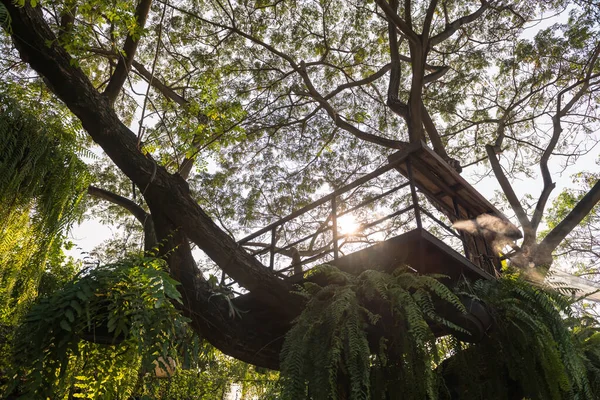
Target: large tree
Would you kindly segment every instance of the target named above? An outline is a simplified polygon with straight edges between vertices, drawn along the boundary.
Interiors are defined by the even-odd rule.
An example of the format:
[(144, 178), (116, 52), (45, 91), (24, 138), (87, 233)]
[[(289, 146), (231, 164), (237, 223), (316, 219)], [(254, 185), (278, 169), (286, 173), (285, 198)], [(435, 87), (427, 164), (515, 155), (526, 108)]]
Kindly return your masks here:
[[(171, 275), (182, 283), (184, 309), (196, 330), (225, 353), (253, 364), (277, 368), (279, 361), (276, 343), (288, 328), (285, 323), (303, 307), (290, 292), (292, 287), (238, 245), (232, 235), (270, 222), (313, 200), (324, 186), (334, 189), (386, 162), (388, 154), (423, 140), (458, 172), (474, 164), (491, 170), (525, 235), (514, 263), (523, 266), (550, 266), (555, 248), (590, 213), (600, 198), (600, 182), (592, 183), (541, 239), (539, 233), (547, 203), (555, 186), (553, 174), (591, 149), (597, 140), (600, 82), (599, 4), (593, 1), (518, 2), (514, 4), (492, 1), (300, 1), (140, 1), (135, 8), (127, 2), (78, 1), (20, 2), (2, 0), (1, 14), (6, 33), (2, 51), (3, 87), (29, 100), (40, 88), (36, 75), (76, 118), (117, 169), (135, 186), (132, 193), (122, 186), (89, 188), (89, 194), (129, 210), (143, 228), (146, 248), (165, 242)], [(229, 301), (215, 295), (196, 266), (189, 243), (196, 245), (225, 273), (258, 299), (262, 306), (236, 319), (229, 317)], [(512, 178), (537, 174), (542, 177), (541, 193), (517, 193), (511, 185)], [(527, 34), (544, 16), (560, 14), (560, 21), (528, 39)], [(273, 324), (264, 325), (265, 314)]]

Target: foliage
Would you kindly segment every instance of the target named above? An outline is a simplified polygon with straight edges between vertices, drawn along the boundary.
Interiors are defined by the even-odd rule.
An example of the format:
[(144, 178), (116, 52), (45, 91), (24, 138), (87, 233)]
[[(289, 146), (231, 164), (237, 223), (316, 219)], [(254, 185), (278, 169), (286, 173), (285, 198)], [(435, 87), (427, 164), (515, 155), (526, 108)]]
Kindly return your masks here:
[[(16, 338), (14, 363), (23, 382), (23, 392), (31, 396), (61, 397), (77, 386), (76, 396), (90, 398), (115, 398), (131, 392), (137, 380), (137, 374), (154, 370), (156, 362), (164, 368), (161, 360), (175, 359), (181, 361), (185, 358), (188, 365), (198, 350), (198, 343), (186, 328), (186, 320), (175, 308), (174, 303), (181, 303), (181, 296), (176, 287), (177, 283), (167, 273), (161, 260), (149, 258), (132, 258), (115, 264), (84, 270), (69, 284), (35, 304), (25, 318)], [(102, 343), (120, 343), (115, 348), (87, 342), (94, 341)]]
[(76, 156), (76, 137), (62, 127), (60, 119), (50, 116), (42, 123), (34, 113), (17, 105), (11, 98), (0, 96), (0, 217), (0, 308), (5, 322), (9, 312), (15, 319), (22, 311), (24, 306), (35, 297), (39, 282), (48, 262), (61, 257), (62, 240), (67, 231), (80, 214), (78, 205), (89, 181), (86, 167)]
[(8, 31), (10, 32), (10, 27), (11, 19), (7, 9), (6, 8), (3, 4), (0, 4), (0, 26), (4, 28)]
[[(316, 276), (323, 274), (331, 284), (323, 287), (311, 282), (305, 284), (298, 293), (308, 299), (307, 306), (288, 333), (281, 353), (282, 363), (283, 398), (293, 399), (304, 398), (309, 393), (314, 399), (335, 399), (339, 397), (354, 399), (385, 398), (385, 393), (401, 393), (412, 399), (435, 398), (439, 378), (432, 368), (438, 360), (435, 350), (435, 336), (427, 322), (436, 322), (459, 329), (436, 312), (436, 300), (448, 304), (464, 313), (464, 306), (451, 291), (432, 276), (417, 275), (402, 267), (392, 274), (369, 270), (356, 277), (329, 266), (317, 267)], [(385, 333), (368, 339), (370, 332), (379, 329)], [(348, 393), (342, 393), (345, 389), (342, 385), (349, 385)]]
[(583, 353), (583, 359), (587, 372), (587, 377), (590, 384), (591, 393), (600, 393), (600, 325), (596, 319), (588, 315), (583, 316), (571, 319), (567, 325), (572, 328), (576, 347), (577, 345), (577, 351)]
[[(593, 1), (506, 2), (484, 1), (367, 1), (324, 0), (316, 2), (188, 0), (154, 3), (145, 28), (136, 21), (134, 2), (91, 0), (45, 2), (42, 17), (57, 38), (45, 42), (49, 55), (60, 46), (100, 92), (111, 78), (115, 63), (132, 56), (123, 41), (139, 43), (124, 90), (115, 105), (70, 103), (70, 108), (90, 126), (97, 120), (130, 126), (142, 103), (137, 87), (144, 79), (154, 86), (142, 101), (151, 118), (141, 121), (134, 146), (153, 158), (158, 171), (178, 172), (183, 158), (197, 156), (197, 173), (188, 180), (191, 196), (169, 202), (168, 208), (196, 201), (235, 236), (244, 230), (270, 222), (386, 162), (389, 154), (404, 145), (408, 131), (432, 122), (419, 140), (429, 138), (442, 158), (457, 157), (462, 165), (483, 164), (474, 174), (488, 174), (487, 161), (503, 162), (494, 170), (498, 178), (533, 177), (539, 165), (545, 186), (538, 200), (502, 187), (525, 232), (524, 254), (535, 250), (538, 224), (554, 184), (552, 175), (559, 164), (567, 165), (598, 142), (599, 5)], [(398, 305), (386, 290), (387, 277), (345, 278), (353, 284), (322, 288), (314, 294), (306, 288), (314, 308), (334, 314), (333, 322), (325, 314), (304, 323), (321, 322), (315, 331), (325, 330), (338, 338), (330, 347), (318, 346), (296, 331), (293, 339), (329, 353), (329, 370), (311, 380), (325, 380), (332, 391), (331, 376), (351, 380), (353, 397), (377, 393), (376, 376), (383, 376), (388, 393), (397, 380), (405, 392), (432, 396), (438, 377), (432, 370), (439, 352), (422, 322), (424, 316), (435, 320), (425, 289), (403, 287), (406, 304)], [(568, 314), (558, 297), (533, 293), (513, 281), (488, 290), (475, 286), (475, 296), (497, 306), (499, 327), (505, 319), (511, 324), (491, 333), (502, 373), (523, 387), (526, 395), (553, 398), (589, 393), (580, 366), (591, 367), (579, 352), (568, 353), (567, 331), (559, 328), (560, 313)], [(0, 238), (3, 316), (33, 297), (50, 248), (57, 250), (59, 233), (66, 225), (56, 219), (76, 215), (58, 199), (45, 203), (43, 191), (33, 203), (8, 202), (12, 219), (1, 218), (9, 227)], [(7, 36), (0, 37), (0, 87), (22, 88), (20, 102), (34, 104), (44, 117), (62, 109), (49, 99), (53, 96), (26, 66), (32, 44), (22, 42), (19, 55)], [(66, 181), (49, 179), (45, 171), (9, 166), (0, 178), (1, 196), (14, 194), (28, 178), (30, 190), (47, 181), (59, 192)], [(456, 359), (474, 354), (472, 364), (459, 370), (487, 370), (488, 358), (478, 357), (481, 346), (456, 345)], [(80, 88), (86, 79), (61, 80), (61, 71), (51, 64), (42, 74), (51, 87)], [(372, 342), (364, 333), (388, 320), (385, 312), (402, 316), (397, 324), (384, 325), (384, 336), (398, 339)], [(559, 15), (554, 24), (532, 35), (526, 29), (544, 19), (544, 13)], [(116, 185), (124, 194), (123, 183), (145, 171), (122, 161), (118, 167), (129, 175)], [(359, 193), (366, 197), (384, 192), (398, 182), (393, 178)], [(122, 365), (134, 370), (144, 361), (129, 353), (116, 353)], [(122, 154), (121, 140), (98, 140), (110, 155)], [(313, 348), (290, 347), (288, 351), (313, 363)], [(565, 206), (557, 215), (569, 215), (580, 196), (561, 197)], [(94, 365), (114, 365), (94, 358), (95, 345), (80, 344)], [(565, 249), (597, 259), (597, 249), (575, 246)], [(328, 226), (329, 210), (310, 217), (316, 225)], [(233, 262), (221, 262), (224, 270), (252, 277)], [(319, 303), (319, 292), (349, 302)], [(196, 245), (211, 254), (215, 241), (196, 240)], [(409, 377), (419, 377), (418, 370), (425, 376), (424, 383), (408, 388)], [(0, 8), (0, 22), (6, 27), (8, 0)], [(144, 184), (144, 195), (168, 194)], [(528, 339), (511, 348), (510, 336)], [(381, 4), (398, 8), (393, 19)], [(37, 0), (18, 0), (19, 5), (39, 5)], [(370, 308), (372, 302), (388, 304), (384, 310)], [(79, 370), (74, 360), (63, 374)], [(413, 341), (400, 336), (406, 331), (416, 336)], [(350, 209), (352, 205), (340, 198), (340, 207)], [(73, 327), (65, 308), (65, 326)], [(345, 353), (346, 347), (369, 352)], [(157, 220), (164, 210), (152, 207)], [(130, 383), (114, 378), (115, 387)], [(43, 210), (54, 216), (44, 223)], [(59, 144), (71, 143), (70, 138), (58, 138)], [(340, 366), (330, 351), (339, 352)], [(219, 232), (212, 224), (205, 233)], [(113, 108), (122, 120), (110, 117)], [(499, 381), (485, 383), (496, 389)], [(483, 150), (493, 145), (493, 155)], [(36, 35), (45, 30), (28, 29)]]
[(278, 372), (269, 370), (264, 371), (224, 355), (205, 342), (199, 357), (197, 369), (177, 369), (172, 377), (168, 379), (156, 379), (149, 375), (145, 376), (140, 384), (143, 388), (136, 391), (136, 395), (146, 398), (159, 399), (195, 399), (202, 400), (225, 399), (228, 393), (234, 393), (237, 399), (259, 399), (264, 400), (277, 399), (279, 388), (277, 384)]
[(464, 312), (464, 306), (454, 294), (434, 277), (418, 275), (401, 269), (391, 274), (367, 270), (357, 277), (346, 274), (332, 267), (325, 266), (318, 269), (333, 284), (323, 287), (309, 281), (297, 292), (308, 299), (307, 306), (286, 337), (282, 353), (282, 397), (292, 399), (302, 398), (323, 399), (382, 399), (394, 393), (402, 393), (405, 399), (495, 399), (520, 398), (543, 399), (594, 399), (597, 392), (600, 367), (596, 344), (599, 337), (597, 322), (589, 319), (578, 319), (572, 314), (570, 298), (555, 291), (532, 286), (514, 273), (497, 280), (480, 280), (472, 284), (464, 283), (456, 293), (483, 302), (492, 316), (494, 323), (483, 339), (476, 343), (464, 343), (452, 336), (436, 339), (430, 327), (436, 321), (455, 331), (462, 329), (446, 319), (448, 309), (441, 307), (440, 300)]
[[(569, 234), (561, 243), (557, 250), (557, 255), (566, 256), (565, 263), (580, 273), (589, 275), (593, 278), (598, 273), (597, 268), (600, 261), (600, 239), (597, 234), (600, 224), (600, 206), (596, 205), (591, 211)], [(557, 226), (560, 222), (600, 178), (600, 174), (589, 172), (580, 172), (571, 176), (574, 186), (565, 189), (553, 200), (552, 205), (548, 210), (546, 220), (549, 230)], [(542, 236), (549, 232), (541, 232)]]
[(596, 360), (590, 361), (577, 343), (578, 328), (571, 330), (570, 325), (576, 321), (572, 315), (570, 298), (551, 289), (545, 289), (533, 286), (516, 275), (507, 273), (497, 281), (480, 280), (471, 285), (465, 285), (463, 294), (483, 300), (492, 314), (494, 325), (482, 342), (467, 346), (456, 346), (452, 356), (443, 363), (443, 372), (454, 385), (450, 393), (462, 399), (504, 399), (516, 396), (534, 399), (595, 399), (596, 394), (588, 377), (588, 372), (593, 376), (598, 364), (594, 364)]

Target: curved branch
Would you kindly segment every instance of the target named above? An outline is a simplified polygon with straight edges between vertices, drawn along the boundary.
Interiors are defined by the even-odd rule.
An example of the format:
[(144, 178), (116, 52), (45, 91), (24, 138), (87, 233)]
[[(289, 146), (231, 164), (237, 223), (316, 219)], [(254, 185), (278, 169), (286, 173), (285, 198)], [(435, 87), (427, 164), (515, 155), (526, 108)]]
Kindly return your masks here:
[(540, 250), (548, 254), (552, 253), (560, 243), (591, 211), (600, 200), (600, 180), (595, 184), (560, 223), (543, 239), (539, 246)]
[(452, 22), (445, 27), (444, 31), (430, 38), (429, 43), (430, 48), (442, 42), (450, 37), (459, 29), (463, 26), (474, 21), (480, 17), (490, 6), (487, 1), (482, 1), (480, 8), (471, 14), (460, 18)]
[(152, 218), (150, 214), (137, 204), (131, 200), (107, 190), (90, 185), (88, 188), (88, 194), (95, 197), (108, 201), (125, 209), (128, 211), (139, 221), (143, 228), (144, 232), (144, 247), (145, 251), (151, 250), (157, 243), (157, 239)]
[[(148, 83), (151, 86), (158, 90), (162, 95), (171, 100), (185, 109), (187, 109), (190, 105), (189, 101), (178, 94), (149, 71), (140, 63), (134, 60), (133, 59), (132, 65), (134, 68), (136, 73), (144, 78)], [(190, 173), (197, 155), (194, 152), (194, 155), (190, 157), (185, 157), (178, 169), (180, 175), (185, 179), (187, 179)], [(110, 58), (117, 58), (117, 54), (110, 51), (98, 48), (92, 48), (88, 50), (96, 54), (100, 54)], [(209, 120), (205, 114), (199, 113), (196, 116), (200, 124), (208, 124)], [(194, 148), (199, 150), (200, 146), (198, 143), (193, 143)]]
[(104, 189), (103, 189), (90, 185), (87, 190), (90, 195), (101, 199), (106, 200), (127, 210), (143, 225), (146, 220), (150, 217), (150, 214), (148, 213), (141, 207), (130, 199), (124, 197)]
[(316, 89), (307, 73), (305, 63), (301, 62), (298, 71), (309, 91), (309, 95), (314, 99), (325, 109), (329, 116), (333, 119), (335, 124), (342, 129), (343, 129), (360, 139), (386, 147), (398, 149), (402, 149), (407, 145), (404, 141), (392, 140), (363, 131), (344, 120), (331, 105)]
[[(537, 230), (550, 194), (555, 187), (555, 183), (552, 180), (548, 165), (548, 161), (558, 142), (563, 129), (561, 125), (561, 117), (567, 115), (577, 102), (587, 91), (590, 85), (590, 81), (594, 76), (592, 73), (597, 60), (600, 54), (600, 44), (598, 44), (593, 53), (588, 64), (588, 70), (584, 78), (564, 89), (557, 94), (557, 109), (556, 113), (552, 119), (553, 125), (553, 133), (551, 139), (540, 160), (540, 168), (544, 185), (542, 192), (538, 200), (532, 219), (532, 229)], [(582, 85), (565, 106), (561, 108), (561, 104), (562, 96), (570, 90), (580, 85)]]
[(330, 99), (344, 90), (347, 89), (372, 83), (373, 82), (381, 77), (390, 70), (392, 64), (386, 64), (374, 73), (360, 80), (355, 81), (346, 83), (338, 86), (336, 89), (324, 96), (325, 101)]
[(445, 160), (449, 159), (447, 152), (435, 125), (428, 111), (424, 105), (422, 105), (423, 124), (432, 144), (433, 150)]
[(324, 97), (315, 88), (306, 70), (306, 64), (302, 61), (299, 66), (291, 56), (278, 50), (270, 44), (266, 43), (259, 39), (242, 31), (238, 28), (234, 26), (228, 26), (208, 20), (193, 12), (165, 2), (161, 0), (158, 1), (180, 12), (206, 23), (235, 33), (264, 48), (288, 62), (291, 67), (300, 75), (309, 91), (309, 96), (315, 100), (325, 109), (336, 125), (360, 139), (386, 147), (398, 149), (402, 149), (406, 144), (404, 141), (392, 140), (363, 131), (344, 120)]
[(495, 153), (495, 147), (490, 144), (486, 145), (486, 150), (491, 167), (503, 191), (507, 198), (509, 203), (513, 209), (525, 234), (526, 241), (532, 234), (529, 220), (524, 210), (511, 185), (505, 175)]
[[(104, 92), (108, 99), (111, 106), (115, 101), (125, 81), (133, 62), (139, 41), (139, 38), (135, 40), (131, 33), (127, 36), (123, 48), (124, 56), (120, 57), (116, 68)], [(137, 27), (135, 28), (144, 29), (152, 1), (153, 0), (140, 0), (135, 12), (135, 18), (137, 22)]]
[[(150, 85), (159, 91), (162, 95), (183, 107), (189, 106), (189, 101), (178, 94), (149, 71), (140, 63), (134, 60), (133, 60), (131, 64), (139, 75), (145, 79)], [(99, 48), (91, 48), (87, 50), (92, 53), (102, 55), (111, 59), (115, 59), (119, 56), (115, 52)], [(206, 115), (201, 117), (206, 118)]]
[(429, 83), (433, 82), (437, 80), (447, 73), (450, 69), (450, 67), (448, 66), (442, 66), (427, 75), (424, 76), (423, 81), (425, 83)]
[(423, 25), (422, 37), (424, 38), (425, 42), (429, 39), (429, 35), (433, 18), (438, 1), (436, 0), (432, 0), (427, 10)]
[(388, 21), (397, 27), (408, 39), (412, 43), (416, 44), (420, 44), (420, 40), (419, 37), (405, 21), (399, 17), (397, 13), (391, 5), (385, 0), (375, 0), (378, 5), (384, 12), (388, 18)]
[[(401, 74), (400, 54), (399, 56), (397, 33), (395, 24), (389, 18), (388, 23), (388, 31), (390, 54), (391, 59), (390, 68), (390, 75), (387, 94), (387, 105), (392, 111), (406, 120), (408, 116), (408, 108), (406, 104), (399, 100), (399, 90)], [(398, 4), (396, 0), (390, 2), (393, 11), (397, 14)], [(404, 6), (410, 8), (410, 4)]]

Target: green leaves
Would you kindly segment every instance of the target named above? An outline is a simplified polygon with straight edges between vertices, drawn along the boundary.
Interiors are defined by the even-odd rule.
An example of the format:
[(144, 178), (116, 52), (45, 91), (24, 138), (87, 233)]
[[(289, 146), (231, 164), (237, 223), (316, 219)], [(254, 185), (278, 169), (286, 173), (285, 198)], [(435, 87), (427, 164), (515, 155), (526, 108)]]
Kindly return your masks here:
[(5, 29), (8, 33), (11, 33), (11, 18), (6, 7), (2, 4), (0, 4), (0, 26)]
[[(482, 299), (492, 312), (496, 324), (483, 341), (458, 352), (458, 356), (448, 361), (446, 368), (465, 371), (473, 365), (485, 365), (485, 371), (498, 371), (496, 375), (507, 374), (519, 389), (522, 396), (527, 398), (564, 399), (578, 398), (583, 399), (594, 399), (582, 353), (574, 346), (573, 333), (569, 329), (572, 314), (570, 299), (556, 292), (535, 287), (518, 277), (508, 274), (497, 281), (478, 281), (468, 287), (464, 293)], [(458, 379), (465, 393), (478, 389), (481, 377), (473, 377), (473, 374), (466, 373)], [(482, 390), (496, 392), (496, 396), (489, 399), (505, 399), (506, 391), (499, 382), (494, 382), (488, 380)]]
[[(169, 277), (163, 260), (148, 258), (131, 258), (115, 264), (84, 270), (69, 284), (33, 306), (20, 329), (15, 347), (15, 366), (27, 384), (24, 391), (33, 396), (54, 396), (67, 390), (74, 384), (90, 397), (107, 397), (121, 395), (122, 386), (133, 373), (127, 369), (153, 371), (156, 359), (176, 359), (194, 348), (181, 352), (182, 340), (190, 338), (186, 327), (187, 321), (174, 307), (173, 302), (181, 303), (181, 295), (177, 289), (178, 282)], [(98, 345), (86, 341), (108, 344), (119, 344), (117, 348), (106, 352)], [(57, 382), (56, 372), (59, 365), (63, 375)], [(94, 379), (99, 373), (103, 380)], [(77, 376), (69, 375), (77, 371)], [(188, 364), (191, 356), (187, 354)]]
[(60, 246), (68, 230), (81, 214), (79, 203), (89, 181), (86, 167), (76, 154), (77, 139), (57, 114), (49, 113), (44, 121), (40, 121), (35, 111), (35, 105), (19, 106), (12, 97), (0, 95), (0, 189), (0, 220), (4, 222), (0, 234), (0, 277), (3, 283), (0, 293), (0, 308), (3, 314), (12, 300), (16, 306), (9, 311), (15, 317), (22, 313), (21, 309), (35, 297), (46, 268), (64, 269), (64, 274), (70, 274), (69, 263), (65, 261)]
[[(286, 336), (281, 356), (283, 398), (296, 399), (306, 395), (307, 384), (314, 399), (337, 399), (344, 387), (349, 391), (346, 395), (351, 399), (369, 399), (377, 393), (405, 393), (409, 399), (437, 398), (438, 378), (432, 369), (437, 358), (435, 337), (428, 322), (433, 320), (449, 326), (454, 326), (438, 314), (432, 296), (460, 312), (464, 310), (464, 306), (449, 289), (431, 277), (417, 275), (401, 268), (392, 275), (370, 269), (356, 277), (327, 265), (311, 270), (311, 276), (323, 276), (330, 284), (324, 288), (309, 282), (298, 292), (309, 299), (306, 307)], [(374, 378), (381, 375), (394, 378), (394, 384), (377, 382)], [(379, 341), (367, 339), (367, 331), (372, 336), (381, 337)], [(379, 342), (379, 348), (369, 345)]]
[(407, 399), (487, 398), (491, 400), (521, 397), (536, 399), (593, 399), (600, 382), (600, 357), (594, 344), (600, 341), (598, 322), (587, 318), (580, 321), (573, 316), (570, 299), (556, 292), (534, 287), (518, 276), (508, 274), (498, 280), (480, 280), (457, 288), (459, 295), (477, 299), (494, 318), (494, 324), (479, 343), (470, 344), (462, 343), (452, 336), (437, 339), (431, 329), (432, 322), (445, 325), (453, 331), (463, 329), (444, 319), (449, 307), (457, 312), (465, 312), (465, 306), (452, 291), (432, 276), (421, 276), (401, 268), (390, 274), (372, 270), (366, 271), (355, 277), (328, 266), (317, 267), (316, 275), (331, 283), (318, 289), (316, 283), (310, 283), (299, 292), (308, 299), (306, 307), (286, 337), (281, 355), (283, 398), (295, 399), (306, 397), (308, 388), (313, 399), (335, 399), (343, 395), (350, 399), (386, 398), (386, 394), (400, 393)]

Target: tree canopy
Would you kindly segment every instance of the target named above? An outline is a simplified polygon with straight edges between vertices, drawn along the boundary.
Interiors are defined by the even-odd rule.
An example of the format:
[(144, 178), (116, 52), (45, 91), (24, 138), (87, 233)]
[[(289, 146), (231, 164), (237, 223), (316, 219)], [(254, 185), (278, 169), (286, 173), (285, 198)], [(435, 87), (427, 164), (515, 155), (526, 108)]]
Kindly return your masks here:
[[(600, 185), (594, 168), (583, 167), (571, 186), (556, 194), (556, 180), (563, 170), (597, 149), (600, 102), (600, 4), (596, 1), (419, 1), (301, 1), (141, 0), (137, 3), (93, 0), (5, 1), (0, 2), (1, 48), (0, 149), (13, 149), (0, 158), (2, 188), (9, 188), (0, 204), (12, 204), (7, 213), (23, 222), (34, 215), (32, 229), (44, 233), (43, 252), (78, 216), (77, 204), (85, 189), (88, 195), (87, 204), (106, 220), (118, 220), (126, 229), (124, 252), (145, 250), (165, 260), (169, 276), (180, 283), (181, 307), (193, 330), (223, 352), (248, 363), (279, 370), (279, 351), (290, 320), (311, 304), (309, 294), (300, 301), (290, 281), (282, 279), (237, 242), (240, 238), (385, 165), (392, 153), (422, 141), (452, 168), (472, 180), (491, 175), (500, 193), (495, 202), (518, 223), (525, 236), (509, 262), (516, 268), (549, 268), (558, 255), (594, 274), (598, 259), (597, 204), (600, 199)], [(198, 264), (193, 248), (199, 249), (217, 277), (222, 273), (256, 298), (261, 306), (242, 313), (231, 293)], [(561, 377), (588, 393), (576, 360), (562, 371), (540, 368), (549, 376)], [(357, 196), (356, 204), (397, 184), (388, 177)], [(18, 110), (24, 110), (21, 137), (2, 128)], [(563, 329), (544, 330), (534, 321), (528, 327), (567, 346)], [(548, 321), (568, 308), (552, 296), (546, 305)], [(531, 388), (526, 394), (548, 393), (555, 399), (569, 388), (559, 385), (548, 389)], [(23, 156), (14, 149), (37, 153), (40, 163), (18, 164)], [(42, 136), (29, 121), (31, 115), (42, 116), (47, 129)], [(514, 185), (523, 178), (539, 181), (532, 190), (522, 191)], [(12, 243), (4, 233), (0, 238), (0, 261)], [(29, 224), (7, 218), (10, 230), (29, 229)], [(17, 270), (2, 270), (2, 279), (18, 282)], [(406, 198), (396, 197), (387, 206), (400, 208)], [(326, 227), (327, 210), (313, 218)], [(86, 168), (76, 155), (95, 160)], [(46, 208), (45, 194), (53, 196), (53, 208)], [(123, 253), (115, 250), (104, 257), (119, 259)], [(552, 360), (569, 351), (560, 345)], [(308, 257), (315, 249), (297, 248)], [(431, 395), (434, 381), (422, 392)], [(348, 288), (361, 287), (350, 278)], [(265, 326), (265, 314), (275, 323)], [(357, 394), (365, 387), (352, 387)]]

